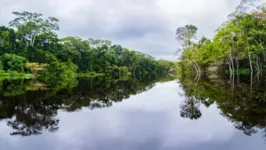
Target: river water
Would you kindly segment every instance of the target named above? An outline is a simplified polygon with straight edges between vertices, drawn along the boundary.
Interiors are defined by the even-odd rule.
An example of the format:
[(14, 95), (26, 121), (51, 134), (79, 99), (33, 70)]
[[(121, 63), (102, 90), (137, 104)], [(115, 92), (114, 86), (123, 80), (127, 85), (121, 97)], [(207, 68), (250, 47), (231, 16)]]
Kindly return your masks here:
[[(121, 80), (114, 81), (98, 79), (77, 79), (73, 81), (65, 81), (56, 87), (46, 86), (36, 81), (1, 81), (0, 118), (0, 148), (4, 150), (83, 150), (178, 150), (249, 150), (253, 149), (260, 150), (266, 150), (265, 126), (266, 122), (266, 104), (264, 92), (261, 88), (252, 87), (248, 84), (241, 84), (233, 85), (226, 82), (214, 81), (173, 80)], [(248, 93), (249, 97), (242, 93)]]

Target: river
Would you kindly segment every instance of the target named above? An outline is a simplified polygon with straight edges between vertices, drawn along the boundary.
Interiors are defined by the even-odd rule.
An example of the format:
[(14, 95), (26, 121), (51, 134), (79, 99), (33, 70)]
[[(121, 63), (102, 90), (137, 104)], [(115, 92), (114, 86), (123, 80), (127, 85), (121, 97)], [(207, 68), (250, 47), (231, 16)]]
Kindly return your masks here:
[[(253, 88), (251, 93), (249, 84), (242, 84), (232, 85), (226, 82), (216, 81), (195, 81), (191, 79), (181, 80), (166, 79), (162, 80), (117, 80), (113, 81), (98, 79), (77, 79), (73, 81), (68, 81), (61, 83), (57, 83), (58, 87), (52, 87), (56, 83), (46, 86), (36, 81), (2, 81), (0, 93), (0, 148), (7, 150), (67, 150), (163, 150), (239, 150), (265, 150), (266, 146), (265, 136), (266, 116), (266, 102), (263, 95), (264, 91)], [(242, 93), (253, 94), (255, 96), (246, 96)], [(252, 102), (250, 97), (255, 97)]]

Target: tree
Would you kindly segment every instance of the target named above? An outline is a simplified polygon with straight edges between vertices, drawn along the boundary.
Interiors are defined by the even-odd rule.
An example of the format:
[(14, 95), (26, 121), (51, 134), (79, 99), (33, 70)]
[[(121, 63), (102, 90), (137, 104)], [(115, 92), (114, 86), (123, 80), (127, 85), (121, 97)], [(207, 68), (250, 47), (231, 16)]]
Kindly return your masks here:
[[(188, 68), (193, 67), (198, 74), (208, 66), (215, 64), (219, 67), (218, 69), (222, 72), (230, 74), (230, 78), (234, 80), (234, 74), (237, 74), (237, 78), (239, 78), (239, 73), (249, 71), (252, 81), (253, 73), (256, 73), (256, 77), (261, 78), (264, 71), (266, 59), (266, 41), (265, 43), (266, 35), (265, 31), (266, 29), (266, 9), (264, 4), (254, 9), (247, 10), (242, 13), (234, 13), (231, 18), (230, 18), (220, 26), (212, 40), (209, 40), (204, 37), (198, 41), (195, 39), (196, 29), (193, 25), (187, 25), (183, 27), (178, 28), (176, 33), (177, 35), (177, 39), (182, 46), (181, 50), (182, 52), (180, 62), (183, 65), (188, 66), (184, 68)], [(245, 0), (247, 1), (242, 1), (241, 5), (248, 3), (255, 3), (255, 0)], [(225, 65), (227, 65), (229, 69), (225, 69)]]
[(9, 53), (14, 53), (16, 49), (17, 45), (16, 38), (17, 40), (17, 37), (15, 31), (12, 29), (6, 28), (8, 27), (0, 26), (0, 54)]
[(198, 107), (199, 107), (199, 105), (196, 100), (196, 103), (194, 99), (193, 101), (193, 97), (191, 97), (179, 108), (181, 108), (180, 112), (180, 116), (186, 118), (193, 119), (191, 120), (195, 119), (196, 120), (200, 118), (202, 114), (201, 113)]
[(32, 73), (35, 78), (37, 74), (40, 70), (41, 71), (45, 70), (45, 67), (49, 64), (42, 64), (31, 62), (33, 63), (26, 63), (26, 67), (31, 70)]
[(18, 34), (22, 37), (24, 41), (26, 41), (29, 46), (34, 46), (37, 35), (38, 36), (44, 33), (55, 33), (53, 32), (59, 30), (58, 21), (59, 21), (57, 18), (53, 17), (44, 18), (43, 19), (42, 14), (35, 13), (31, 13), (26, 11), (23, 12), (13, 12), (13, 14), (17, 16), (14, 20), (13, 20), (8, 24), (12, 27), (15, 27), (17, 30)]
[(21, 72), (25, 72), (26, 65), (27, 59), (23, 57), (13, 54), (6, 54), (8, 53), (4, 54), (4, 55), (0, 57), (0, 61), (2, 62), (4, 70), (8, 70)]
[[(47, 76), (50, 75), (54, 77), (61, 76), (61, 77), (69, 75), (75, 76), (76, 71), (91, 74), (104, 74), (116, 78), (123, 76), (136, 75), (145, 76), (149, 74), (156, 75), (161, 74), (163, 69), (167, 67), (168, 64), (160, 64), (152, 57), (146, 54), (125, 48), (120, 45), (114, 44), (110, 41), (107, 40), (93, 39), (92, 38), (85, 40), (78, 37), (67, 37), (59, 39), (56, 33), (59, 29), (58, 23), (58, 19), (54, 17), (45, 17), (41, 14), (24, 11), (25, 12), (12, 12), (16, 17), (8, 24), (13, 28), (0, 27), (0, 55), (3, 55), (7, 53), (14, 54), (17, 56), (26, 58), (30, 62), (35, 62), (35, 64), (29, 63), (26, 72), (31, 70), (35, 77), (38, 71), (34, 69), (40, 69), (40, 64), (48, 64), (44, 74)], [(4, 68), (6, 71), (9, 66), (3, 61)], [(16, 70), (23, 74), (25, 70)], [(68, 69), (66, 65), (71, 65)], [(69, 68), (74, 69), (70, 72)]]
[(196, 49), (195, 43), (196, 37), (197, 27), (193, 25), (187, 25), (183, 27), (179, 27), (176, 31), (176, 35), (177, 35), (176, 39), (178, 40), (182, 47), (179, 51), (182, 51), (183, 53), (182, 59), (186, 59), (189, 63), (191, 63), (197, 73), (197, 75), (199, 75), (201, 74), (201, 70), (200, 67), (195, 58), (195, 47)]

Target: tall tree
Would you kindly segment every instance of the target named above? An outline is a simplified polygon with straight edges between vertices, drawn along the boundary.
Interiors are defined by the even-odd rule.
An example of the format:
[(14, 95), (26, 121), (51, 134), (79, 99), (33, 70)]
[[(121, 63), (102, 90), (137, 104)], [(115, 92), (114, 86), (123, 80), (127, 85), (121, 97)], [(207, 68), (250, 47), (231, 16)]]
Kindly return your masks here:
[(22, 12), (13, 12), (13, 14), (17, 17), (9, 23), (10, 26), (16, 28), (19, 35), (21, 35), (23, 39), (27, 42), (28, 45), (33, 46), (34, 46), (37, 35), (38, 37), (40, 34), (47, 33), (52, 33), (58, 30), (59, 30), (58, 21), (59, 21), (57, 18), (53, 17), (44, 18), (42, 14), (35, 13), (31, 13), (26, 11)]

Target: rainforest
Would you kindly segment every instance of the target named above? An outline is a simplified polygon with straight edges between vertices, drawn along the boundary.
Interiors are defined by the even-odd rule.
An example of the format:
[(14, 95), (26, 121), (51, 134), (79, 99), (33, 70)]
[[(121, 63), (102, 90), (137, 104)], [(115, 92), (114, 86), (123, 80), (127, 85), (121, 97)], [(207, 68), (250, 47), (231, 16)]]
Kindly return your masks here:
[(108, 76), (112, 78), (118, 78), (128, 76), (133, 76), (160, 75), (175, 71), (175, 63), (167, 60), (156, 60), (151, 56), (144, 53), (128, 49), (116, 44), (112, 44), (111, 41), (94, 39), (90, 38), (85, 40), (78, 37), (69, 37), (59, 38), (56, 32), (59, 30), (58, 19), (54, 17), (45, 17), (41, 14), (24, 11), (25, 12), (13, 12), (15, 18), (9, 22), (9, 26), (0, 26), (0, 78), (4, 79), (31, 78), (39, 78), (42, 80), (46, 80), (58, 78), (70, 78), (78, 76), (87, 76), (91, 77), (96, 76)]
[(204, 36), (198, 39), (196, 35), (198, 28), (194, 25), (188, 24), (183, 27), (179, 27), (176, 31), (176, 38), (180, 44), (178, 51), (181, 55), (179, 59), (180, 66), (184, 72), (192, 72), (196, 74), (197, 78), (204, 74), (208, 76), (218, 75), (219, 76), (230, 76), (230, 79), (239, 78), (239, 75), (251, 75), (251, 81), (255, 75), (257, 78), (261, 78), (265, 72), (266, 53), (266, 9), (265, 5), (260, 5), (252, 8), (240, 5), (236, 11), (228, 16), (228, 20), (223, 23), (217, 30), (213, 38), (209, 39)]
[[(0, 26), (0, 148), (10, 150), (22, 149), (37, 150), (61, 150), (65, 149), (82, 150), (115, 150), (119, 149), (134, 150), (212, 150), (216, 149), (233, 150), (265, 150), (266, 146), (266, 7), (265, 0), (219, 0), (214, 1), (206, 0), (129, 0), (125, 1), (117, 0), (93, 0), (57, 1), (38, 0), (38, 4), (24, 0), (14, 2), (10, 0), (0, 4), (0, 23), (7, 23)], [(38, 10), (42, 13), (34, 13)]]

